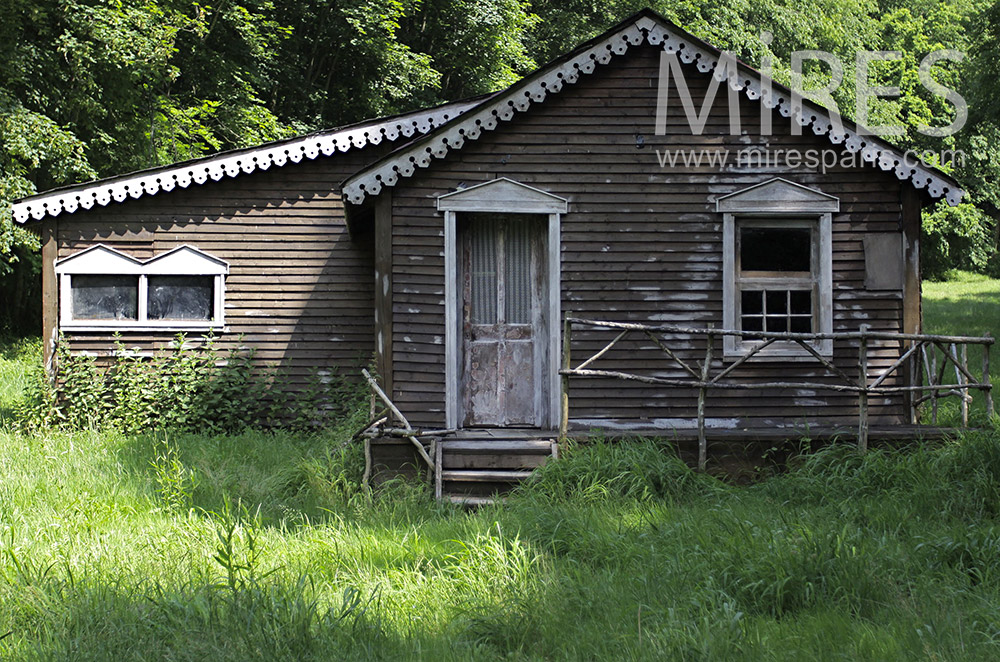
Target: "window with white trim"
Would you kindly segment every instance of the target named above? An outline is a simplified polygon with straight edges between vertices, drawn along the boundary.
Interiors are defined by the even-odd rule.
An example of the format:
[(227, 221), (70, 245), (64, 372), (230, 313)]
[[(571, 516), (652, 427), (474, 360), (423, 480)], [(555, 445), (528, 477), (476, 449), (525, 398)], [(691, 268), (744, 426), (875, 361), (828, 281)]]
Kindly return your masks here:
[(56, 273), (60, 280), (60, 328), (75, 330), (206, 330), (224, 326), (224, 291), (227, 263), (190, 246), (182, 246), (148, 260), (141, 261), (103, 245), (97, 245), (57, 262)]
[[(781, 179), (775, 179), (720, 198), (716, 206), (723, 214), (723, 321), (725, 328), (749, 332), (760, 332), (760, 336), (725, 336), (724, 356), (737, 357), (760, 345), (769, 334), (782, 333), (828, 334), (832, 332), (832, 214), (839, 210), (839, 200), (821, 192)], [(755, 356), (782, 358), (809, 357), (809, 352), (793, 340), (774, 341)], [(832, 340), (822, 339), (809, 342), (810, 346), (822, 355), (832, 355)]]

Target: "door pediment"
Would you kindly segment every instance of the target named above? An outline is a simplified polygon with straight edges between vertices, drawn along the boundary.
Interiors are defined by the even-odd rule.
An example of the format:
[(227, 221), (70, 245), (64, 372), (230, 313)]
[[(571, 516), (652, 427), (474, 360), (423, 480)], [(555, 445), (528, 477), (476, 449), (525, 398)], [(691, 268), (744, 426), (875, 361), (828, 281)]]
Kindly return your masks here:
[(567, 212), (568, 203), (566, 199), (508, 178), (502, 177), (437, 197), (437, 210), (442, 211), (467, 212), (494, 212), (540, 214), (561, 214)]

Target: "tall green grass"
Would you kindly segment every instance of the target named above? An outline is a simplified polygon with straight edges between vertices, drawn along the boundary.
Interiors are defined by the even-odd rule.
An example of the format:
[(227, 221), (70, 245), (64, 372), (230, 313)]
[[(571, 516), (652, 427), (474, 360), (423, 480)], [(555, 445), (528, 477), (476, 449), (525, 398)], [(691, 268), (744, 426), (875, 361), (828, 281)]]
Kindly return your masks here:
[[(395, 482), (373, 498), (353, 487), (357, 458), (326, 454), (334, 440), (258, 433), (204, 440), (61, 433), (34, 438), (0, 435), (0, 503), (0, 636), (0, 658), (9, 659), (145, 660), (150, 659), (622, 659), (993, 659), (1000, 651), (1000, 439), (985, 433), (946, 445), (860, 453), (839, 445), (807, 457), (801, 467), (750, 487), (733, 487), (691, 472), (662, 448), (641, 442), (575, 448), (502, 505), (471, 512), (434, 502), (424, 487)], [(173, 447), (171, 464), (163, 467), (164, 447)], [(185, 480), (163, 480), (172, 470)]]
[[(992, 660), (1000, 658), (1000, 437), (993, 431), (972, 433), (954, 442), (859, 452), (840, 444), (800, 458), (792, 469), (745, 488), (692, 472), (667, 446), (651, 441), (572, 447), (558, 462), (549, 464), (504, 504), (471, 511), (434, 502), (425, 486), (393, 481), (375, 496), (359, 488), (362, 460), (357, 446), (342, 447), (347, 427), (314, 434), (248, 432), (240, 435), (76, 433), (56, 432), (27, 436), (0, 429), (0, 659), (25, 660), (673, 660)], [(14, 408), (27, 355), (21, 350), (5, 350), (0, 359), (0, 406)], [(936, 300), (929, 296), (925, 310), (931, 320)]]

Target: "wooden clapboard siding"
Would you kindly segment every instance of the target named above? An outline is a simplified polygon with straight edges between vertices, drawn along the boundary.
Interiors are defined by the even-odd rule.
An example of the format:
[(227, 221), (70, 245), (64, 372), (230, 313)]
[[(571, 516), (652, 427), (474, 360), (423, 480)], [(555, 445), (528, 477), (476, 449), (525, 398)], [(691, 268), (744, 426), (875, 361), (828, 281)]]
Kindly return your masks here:
[[(901, 221), (901, 182), (876, 168), (833, 166), (826, 173), (804, 167), (737, 167), (735, 152), (751, 145), (780, 149), (819, 150), (832, 147), (825, 138), (791, 135), (787, 121), (774, 113), (774, 136), (759, 136), (759, 106), (741, 97), (742, 136), (730, 137), (724, 89), (718, 96), (703, 136), (692, 136), (673, 90), (665, 136), (654, 136), (659, 55), (657, 47), (638, 47), (564, 89), (392, 188), (392, 347), (393, 397), (415, 425), (444, 425), (444, 247), (442, 215), (435, 211), (435, 198), (458, 188), (504, 176), (569, 199), (569, 212), (561, 219), (561, 308), (584, 318), (722, 326), (722, 215), (715, 211), (716, 198), (779, 175), (840, 198), (842, 211), (833, 218), (834, 331), (856, 331), (862, 323), (880, 331), (902, 331), (903, 295), (902, 291), (865, 291), (864, 237), (871, 232), (899, 232)], [(582, 429), (603, 425), (648, 428), (651, 421), (695, 417), (697, 398), (693, 390), (659, 388), (613, 380), (574, 379), (571, 383), (571, 426)], [(855, 423), (856, 398), (824, 392), (713, 391), (708, 398), (708, 415), (717, 425), (761, 427), (809, 421), (819, 426)], [(603, 358), (598, 366), (683, 378), (648, 342), (626, 343)], [(762, 381), (812, 375), (824, 379), (814, 364), (757, 361), (735, 372), (740, 379)], [(728, 166), (659, 166), (656, 149), (717, 149), (731, 152)], [(903, 397), (871, 398), (872, 420), (883, 423), (903, 420)], [(614, 334), (576, 331), (571, 349), (576, 362), (601, 348)], [(834, 344), (835, 363), (849, 374), (857, 375), (857, 347), (840, 340)], [(692, 363), (703, 358), (704, 339), (671, 343), (683, 359)], [(698, 108), (707, 86), (707, 78), (689, 66), (687, 80)], [(899, 348), (887, 347), (872, 352), (871, 370), (891, 365)]]
[[(257, 359), (263, 364), (282, 364), (294, 383), (303, 384), (318, 370), (352, 374), (371, 359), (374, 349), (373, 247), (371, 237), (352, 239), (348, 232), (338, 184), (353, 172), (389, 150), (386, 145), (254, 173), (95, 209), (60, 216), (57, 229), (58, 253), (60, 259), (99, 242), (143, 260), (187, 243), (230, 263), (230, 274), (226, 277), (225, 331), (216, 331), (222, 351), (239, 342), (257, 348)], [(109, 332), (71, 332), (65, 336), (73, 349), (107, 355), (114, 341)], [(173, 333), (144, 331), (122, 333), (124, 344), (150, 353), (172, 341)], [(200, 332), (189, 334), (196, 342)]]

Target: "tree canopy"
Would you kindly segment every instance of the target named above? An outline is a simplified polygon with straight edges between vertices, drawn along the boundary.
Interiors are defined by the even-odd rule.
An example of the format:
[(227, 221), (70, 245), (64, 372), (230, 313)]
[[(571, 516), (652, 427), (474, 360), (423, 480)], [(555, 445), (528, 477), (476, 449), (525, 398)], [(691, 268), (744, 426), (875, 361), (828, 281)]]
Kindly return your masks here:
[[(969, 204), (927, 213), (925, 262), (931, 274), (953, 267), (1000, 271), (996, 255), (1000, 199), (996, 184), (1000, 147), (1000, 5), (979, 0), (679, 0), (419, 0), (227, 0), (203, 3), (190, 0), (0, 0), (0, 195), (0, 289), (18, 259), (29, 266), (38, 239), (10, 223), (9, 202), (51, 187), (181, 160), (500, 89), (647, 4), (692, 33), (754, 65), (770, 57), (778, 81), (789, 82), (792, 51), (814, 49), (834, 53), (850, 68), (860, 51), (899, 50), (899, 59), (870, 65), (871, 84), (899, 86), (901, 96), (871, 102), (869, 122), (902, 124), (907, 132), (892, 139), (903, 146), (962, 149), (965, 164), (946, 164), (970, 191)], [(917, 133), (918, 125), (947, 126), (954, 118), (954, 105), (920, 85), (917, 67), (928, 52), (945, 48), (962, 52), (965, 60), (938, 63), (933, 74), (938, 83), (960, 92), (970, 103), (969, 121), (962, 131), (942, 142)], [(853, 76), (849, 75), (833, 96), (846, 116), (856, 116)], [(805, 88), (822, 86), (830, 74), (823, 63), (811, 62), (805, 69)]]

